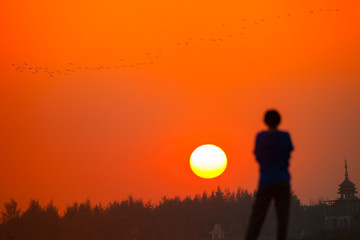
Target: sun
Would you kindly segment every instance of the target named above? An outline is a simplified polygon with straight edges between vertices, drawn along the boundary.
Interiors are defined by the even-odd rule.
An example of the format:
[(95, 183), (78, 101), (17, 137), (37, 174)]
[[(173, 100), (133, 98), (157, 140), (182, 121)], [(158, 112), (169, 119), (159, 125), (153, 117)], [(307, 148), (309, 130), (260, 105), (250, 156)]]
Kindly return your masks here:
[(222, 174), (225, 170), (227, 166), (227, 158), (223, 150), (215, 145), (209, 144), (205, 144), (195, 149), (191, 155), (190, 160), (190, 166), (193, 172), (199, 177), (208, 179), (217, 177)]

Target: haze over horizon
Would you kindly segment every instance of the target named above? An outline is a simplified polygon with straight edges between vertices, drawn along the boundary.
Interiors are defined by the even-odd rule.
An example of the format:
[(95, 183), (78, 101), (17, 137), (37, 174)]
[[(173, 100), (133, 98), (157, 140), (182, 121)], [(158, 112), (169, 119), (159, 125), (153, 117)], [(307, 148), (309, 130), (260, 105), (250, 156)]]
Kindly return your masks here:
[[(165, 1), (161, 0), (111, 1), (26, 1), (0, 2), (0, 27), (4, 36), (0, 41), (0, 205), (12, 198), (19, 202), (21, 209), (26, 208), (30, 199), (37, 199), (45, 206), (51, 199), (61, 210), (75, 201), (81, 202), (89, 199), (94, 203), (126, 199), (130, 194), (136, 199), (159, 201), (162, 196), (191, 196), (220, 187), (232, 191), (240, 187), (252, 191), (257, 187), (258, 167), (252, 152), (256, 133), (265, 128), (262, 120), (264, 112), (270, 108), (278, 109), (283, 119), (280, 128), (290, 132), (295, 148), (291, 160), (292, 188), (303, 203), (315, 202), (319, 199), (336, 199), (338, 186), (344, 179), (344, 159), (347, 158), (349, 179), (359, 187), (360, 181), (360, 125), (360, 19), (359, 15), (360, 5), (357, 1), (266, 1)], [(196, 147), (210, 143), (222, 147), (228, 158), (228, 166), (223, 174), (213, 179), (201, 179), (192, 172), (189, 165), (190, 154)]]

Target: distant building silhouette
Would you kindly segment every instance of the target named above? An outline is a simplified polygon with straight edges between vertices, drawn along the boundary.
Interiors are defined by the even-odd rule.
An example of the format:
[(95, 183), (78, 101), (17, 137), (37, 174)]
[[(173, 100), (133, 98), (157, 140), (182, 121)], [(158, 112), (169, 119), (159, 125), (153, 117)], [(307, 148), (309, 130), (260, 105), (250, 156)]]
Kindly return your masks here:
[(349, 180), (347, 166), (347, 162), (345, 158), (345, 177), (344, 181), (340, 184), (337, 193), (341, 196), (336, 200), (328, 200), (323, 202), (326, 204), (325, 228), (328, 230), (351, 229), (360, 227), (360, 199), (356, 195), (357, 192), (355, 184)]
[(225, 238), (225, 233), (222, 229), (221, 225), (219, 224), (215, 224), (214, 229), (210, 232), (211, 236), (211, 239), (214, 240), (224, 240)]
[(339, 185), (338, 194), (340, 194), (340, 199), (344, 200), (347, 199), (351, 199), (358, 198), (354, 195), (357, 193), (356, 189), (355, 184), (350, 181), (348, 177), (347, 165), (346, 158), (345, 160), (345, 180)]

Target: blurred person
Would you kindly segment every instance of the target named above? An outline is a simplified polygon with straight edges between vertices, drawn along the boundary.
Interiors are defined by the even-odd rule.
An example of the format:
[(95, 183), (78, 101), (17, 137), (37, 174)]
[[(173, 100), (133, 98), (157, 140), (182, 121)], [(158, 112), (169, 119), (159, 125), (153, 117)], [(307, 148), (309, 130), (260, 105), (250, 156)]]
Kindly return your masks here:
[(274, 200), (277, 219), (277, 240), (286, 240), (289, 214), (291, 192), (290, 181), (290, 175), (288, 169), (289, 165), (290, 153), (294, 150), (289, 133), (285, 131), (278, 130), (278, 125), (280, 124), (281, 120), (280, 114), (275, 110), (268, 110), (265, 114), (264, 121), (268, 128), (267, 130), (259, 132), (256, 137), (254, 153), (260, 168), (260, 177), (258, 187), (253, 205), (249, 223), (245, 237), (245, 240), (256, 240), (259, 235), (269, 207), (272, 200)]

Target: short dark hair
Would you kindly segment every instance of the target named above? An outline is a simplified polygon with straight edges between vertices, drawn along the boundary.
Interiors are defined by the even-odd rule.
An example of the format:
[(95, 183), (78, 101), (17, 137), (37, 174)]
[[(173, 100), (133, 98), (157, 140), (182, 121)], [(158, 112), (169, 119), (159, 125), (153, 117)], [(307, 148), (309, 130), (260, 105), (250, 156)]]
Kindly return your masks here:
[(267, 126), (272, 127), (276, 127), (280, 124), (281, 120), (280, 114), (275, 110), (271, 109), (272, 110), (268, 110), (265, 114), (264, 121)]

